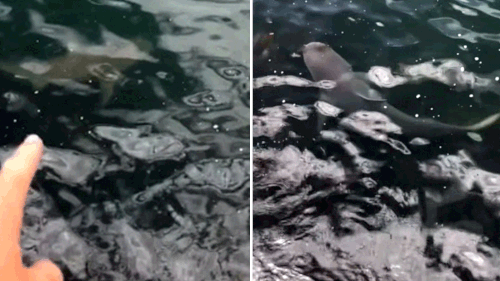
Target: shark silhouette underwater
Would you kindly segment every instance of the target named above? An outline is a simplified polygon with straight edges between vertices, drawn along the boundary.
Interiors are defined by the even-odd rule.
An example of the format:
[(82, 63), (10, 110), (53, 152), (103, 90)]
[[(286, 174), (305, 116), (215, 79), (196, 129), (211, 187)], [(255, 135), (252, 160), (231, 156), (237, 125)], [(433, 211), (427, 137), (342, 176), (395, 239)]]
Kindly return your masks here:
[[(321, 89), (319, 100), (332, 104), (342, 109), (348, 114), (362, 110), (379, 112), (387, 116), (396, 124), (401, 127), (403, 134), (410, 137), (423, 137), (430, 138), (481, 130), (490, 126), (496, 122), (500, 117), (500, 113), (492, 115), (475, 124), (468, 126), (461, 126), (442, 123), (429, 118), (417, 118), (409, 115), (401, 111), (389, 104), (383, 96), (377, 91), (369, 86), (368, 82), (352, 71), (352, 66), (330, 47), (323, 43), (315, 42), (302, 46), (301, 51), (306, 65), (313, 78), (315, 81), (332, 80), (336, 82), (336, 86), (332, 89)], [(319, 115), (318, 126), (319, 132), (323, 128), (326, 116)]]
[[(31, 58), (25, 58), (21, 61), (13, 62), (0, 61), (0, 71), (8, 74), (18, 81), (29, 81), (35, 91), (42, 91), (50, 84), (62, 87), (62, 88), (83, 96), (92, 95), (100, 92), (100, 105), (105, 106), (110, 102), (114, 95), (114, 88), (116, 84), (125, 82), (126, 78), (121, 71), (127, 69), (137, 63), (137, 60), (127, 59), (117, 59), (100, 56), (93, 56), (69, 53), (47, 61), (42, 61)], [(86, 81), (97, 81), (100, 89), (96, 89), (87, 84)], [(28, 68), (24, 65), (30, 65)]]
[[(158, 63), (160, 60), (148, 54), (153, 51), (153, 46), (139, 37), (125, 39), (111, 32), (101, 25), (99, 31), (102, 42), (98, 43), (92, 42), (75, 30), (63, 25), (48, 23), (40, 12), (33, 10), (28, 10), (31, 26), (32, 27), (20, 36), (35, 36), (49, 42), (39, 50), (35, 48), (31, 51), (31, 45), (25, 48), (31, 54), (23, 54), (22, 57), (16, 56), (0, 57), (0, 75), (5, 74), (12, 80), (19, 81), (27, 81), (31, 84), (34, 91), (41, 91), (50, 85), (58, 86), (69, 92), (84, 96), (100, 93), (100, 105), (105, 106), (115, 97), (114, 86), (126, 83), (130, 79), (123, 73), (143, 62)], [(56, 52), (48, 58), (40, 59), (40, 54)], [(99, 89), (89, 86), (89, 81), (98, 82)], [(143, 46), (142, 50), (137, 46)]]

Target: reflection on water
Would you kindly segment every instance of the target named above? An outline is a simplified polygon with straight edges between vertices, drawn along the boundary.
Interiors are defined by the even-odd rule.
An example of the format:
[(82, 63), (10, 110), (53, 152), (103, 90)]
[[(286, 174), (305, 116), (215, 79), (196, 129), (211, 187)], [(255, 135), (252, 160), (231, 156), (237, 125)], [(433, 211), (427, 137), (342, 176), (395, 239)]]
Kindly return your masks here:
[[(255, 1), (254, 84), (254, 229), (253, 280), (496, 280), (500, 278), (499, 213), (500, 162), (498, 140), (499, 85), (498, 5), (495, 1), (298, 1), (277, 1)], [(329, 75), (312, 68), (317, 73), (310, 74), (311, 64), (321, 65), (329, 56), (309, 57), (309, 65), (298, 53), (307, 53), (301, 45), (316, 41), (327, 43), (354, 68), (342, 77), (336, 73), (342, 66), (329, 66)], [(435, 120), (449, 124), (474, 125), (460, 133), (444, 136), (430, 129)], [(314, 77), (338, 75), (340, 79), (335, 81), (310, 81)], [(393, 110), (384, 111), (384, 105), (394, 107), (405, 113), (395, 114)], [(410, 128), (407, 122), (420, 125), (421, 133)], [(330, 89), (319, 83), (328, 82)], [(353, 105), (362, 101), (365, 106)], [(369, 92), (364, 85), (377, 93)]]
[(24, 263), (29, 266), (41, 258), (50, 258), (62, 269), (67, 280), (249, 280), (249, 53), (249, 1), (124, 1), (108, 0), (50, 1), (3, 1), (0, 5), (0, 62), (2, 135), (0, 161), (4, 162), (13, 152), (14, 146), (29, 133), (37, 133), (45, 140), (45, 151), (26, 206), (21, 243)]

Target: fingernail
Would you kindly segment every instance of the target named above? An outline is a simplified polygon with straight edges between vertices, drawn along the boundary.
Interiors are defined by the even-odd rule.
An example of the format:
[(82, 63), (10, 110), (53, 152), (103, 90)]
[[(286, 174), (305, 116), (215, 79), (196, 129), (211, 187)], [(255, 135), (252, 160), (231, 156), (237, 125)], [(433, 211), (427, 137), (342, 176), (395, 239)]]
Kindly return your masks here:
[(36, 134), (32, 134), (28, 136), (27, 136), (23, 143), (26, 144), (32, 144), (36, 143), (41, 142), (41, 140)]

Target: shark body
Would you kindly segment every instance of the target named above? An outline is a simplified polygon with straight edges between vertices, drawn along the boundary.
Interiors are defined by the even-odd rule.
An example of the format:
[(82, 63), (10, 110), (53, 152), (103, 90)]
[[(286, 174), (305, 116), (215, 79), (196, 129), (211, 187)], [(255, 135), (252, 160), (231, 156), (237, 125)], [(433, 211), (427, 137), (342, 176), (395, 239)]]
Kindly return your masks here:
[[(401, 127), (404, 135), (412, 137), (421, 137), (430, 138), (481, 130), (495, 123), (500, 117), (500, 113), (495, 114), (488, 117), (476, 124), (468, 126), (462, 126), (447, 124), (428, 118), (417, 118), (409, 115), (401, 111), (389, 104), (381, 94), (370, 86), (367, 82), (354, 73), (350, 64), (325, 43), (313, 42), (302, 47), (302, 52), (305, 63), (314, 80), (316, 81), (327, 80), (332, 80), (336, 82), (336, 87), (332, 89), (322, 89), (319, 100), (327, 102), (340, 108), (349, 114), (360, 110), (375, 111), (382, 113), (389, 117), (393, 122)], [(327, 117), (320, 115), (318, 122), (318, 128), (321, 132)]]

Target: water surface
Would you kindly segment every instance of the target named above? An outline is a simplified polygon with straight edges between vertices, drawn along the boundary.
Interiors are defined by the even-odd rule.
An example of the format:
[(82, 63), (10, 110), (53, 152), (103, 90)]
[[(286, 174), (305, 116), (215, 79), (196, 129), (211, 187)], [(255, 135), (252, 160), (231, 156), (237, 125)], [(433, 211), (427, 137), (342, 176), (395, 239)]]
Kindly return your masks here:
[(0, 61), (2, 134), (0, 156), (2, 162), (10, 155), (16, 145), (29, 133), (37, 133), (45, 142), (45, 152), (26, 205), (22, 239), (23, 261), (27, 266), (43, 258), (50, 258), (63, 270), (66, 280), (249, 280), (249, 24), (249, 3), (245, 1), (123, 1), (110, 0), (50, 1), (3, 1), (0, 5)]
[[(372, 113), (347, 114), (327, 104), (317, 102), (319, 89), (325, 85), (313, 82), (299, 53), (301, 45), (315, 41), (327, 43), (353, 66), (355, 72), (364, 73), (366, 81), (383, 94), (393, 106), (416, 118), (433, 118), (442, 122), (462, 125), (471, 124), (499, 111), (499, 66), (498, 18), (500, 6), (496, 1), (313, 1), (254, 1), (254, 36), (258, 55), (254, 57), (254, 191), (253, 280), (495, 280), (499, 279), (498, 206), (500, 167), (497, 124), (481, 132), (428, 139), (407, 137), (385, 116)], [(320, 114), (328, 117), (324, 131), (318, 133), (316, 124)]]

